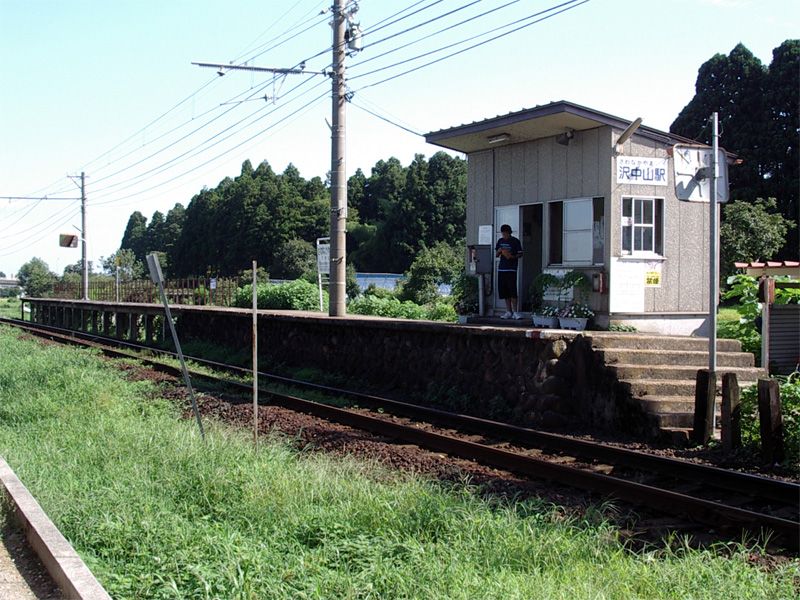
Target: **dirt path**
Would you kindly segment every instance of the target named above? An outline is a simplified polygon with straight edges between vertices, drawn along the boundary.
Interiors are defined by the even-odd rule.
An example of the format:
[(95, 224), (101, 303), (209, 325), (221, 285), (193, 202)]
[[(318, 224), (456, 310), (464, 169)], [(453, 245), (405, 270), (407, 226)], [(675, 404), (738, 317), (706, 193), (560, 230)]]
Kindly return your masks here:
[(52, 580), (35, 554), (28, 545), (25, 537), (13, 521), (6, 516), (7, 507), (0, 501), (0, 520), (2, 540), (0, 547), (0, 598), (7, 600), (31, 600), (35, 599), (52, 600), (60, 600), (64, 597), (59, 589)]

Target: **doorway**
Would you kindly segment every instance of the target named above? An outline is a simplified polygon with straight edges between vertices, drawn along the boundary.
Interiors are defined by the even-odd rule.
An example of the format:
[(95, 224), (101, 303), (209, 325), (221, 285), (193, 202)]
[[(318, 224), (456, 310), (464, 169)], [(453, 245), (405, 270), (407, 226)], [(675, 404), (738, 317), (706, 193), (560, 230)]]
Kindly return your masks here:
[(532, 309), (529, 288), (534, 278), (542, 272), (543, 244), (543, 204), (538, 204), (520, 206), (521, 218), (520, 238), (523, 248), (523, 255), (518, 276), (518, 282), (520, 297), (520, 310), (529, 313)]

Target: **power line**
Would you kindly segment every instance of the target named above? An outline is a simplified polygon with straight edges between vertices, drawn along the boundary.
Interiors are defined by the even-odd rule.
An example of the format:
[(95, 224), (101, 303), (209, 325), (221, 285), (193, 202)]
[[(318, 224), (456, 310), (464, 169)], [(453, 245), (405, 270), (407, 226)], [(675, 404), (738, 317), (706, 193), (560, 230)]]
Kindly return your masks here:
[[(147, 175), (155, 174), (159, 174), (169, 169), (171, 165), (177, 164), (182, 159), (192, 158), (202, 153), (235, 135), (258, 121), (271, 115), (284, 107), (284, 104), (265, 114), (256, 118), (250, 123), (226, 136), (210, 145), (209, 143), (223, 134), (264, 110), (264, 107), (250, 114), (239, 121), (220, 131), (196, 146), (191, 148), (185, 152), (149, 170), (134, 176), (127, 180), (105, 187), (101, 192), (130, 182), (130, 185), (126, 185), (112, 193), (116, 193), (125, 189), (129, 189), (138, 184), (133, 180), (137, 180)], [(94, 199), (108, 197), (111, 193), (102, 194), (94, 195)], [(290, 94), (310, 80), (307, 80), (290, 90)], [(318, 84), (304, 92), (299, 97), (308, 93), (320, 85)]]
[(590, 0), (572, 0), (499, 27), (446, 46), (419, 55), (400, 62), (358, 75), (350, 79), (356, 79), (405, 64), (468, 42), (478, 38), (552, 11), (558, 8), (565, 7), (558, 11), (520, 26), (516, 28), (434, 60), (376, 82), (361, 87), (358, 91), (385, 83), (463, 53), (544, 21), (588, 2)]
[(412, 134), (420, 137), (424, 137), (423, 134), (413, 130), (409, 128), (399, 124), (356, 103), (351, 99), (350, 104), (368, 113), (373, 116), (382, 120), (392, 125)]
[(251, 141), (275, 127), (304, 109), (309, 107), (328, 95), (327, 91), (321, 95), (288, 115), (281, 120), (269, 126), (243, 141), (236, 147), (227, 150), (204, 162), (166, 181), (151, 187), (123, 197), (103, 202), (95, 202), (94, 205), (99, 206), (113, 203), (142, 194), (167, 184), (207, 165), (234, 150), (238, 147)]
[(80, 200), (80, 198), (70, 197), (61, 197), (39, 196), (0, 196), (0, 200), (28, 200), (51, 201), (67, 201)]
[[(426, 40), (480, 18), (508, 7), (519, 2), (521, 0), (512, 0), (505, 4), (480, 13), (427, 35), (400, 46), (396, 46), (390, 50), (363, 60), (355, 64), (353, 68), (357, 68), (363, 65)], [(432, 19), (412, 28), (407, 29), (399, 34), (405, 33), (433, 22), (438, 19)], [(395, 36), (390, 36), (376, 41), (365, 47), (370, 48)]]

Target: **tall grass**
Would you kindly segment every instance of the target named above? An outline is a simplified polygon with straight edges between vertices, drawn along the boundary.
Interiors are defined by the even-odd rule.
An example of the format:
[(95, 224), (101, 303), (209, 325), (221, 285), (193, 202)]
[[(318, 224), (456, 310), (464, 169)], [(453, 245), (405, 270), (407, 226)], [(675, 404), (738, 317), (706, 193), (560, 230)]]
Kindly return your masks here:
[(254, 451), (246, 435), (211, 423), (203, 444), (192, 422), (179, 420), (179, 409), (162, 399), (152, 383), (125, 381), (111, 368), (87, 351), (38, 346), (0, 327), (0, 450), (114, 598), (659, 598), (794, 598), (793, 577), (800, 577), (797, 564), (783, 565), (770, 574), (748, 564), (746, 548), (731, 548), (725, 556), (714, 551), (662, 550), (634, 553), (622, 545), (611, 525), (565, 518), (558, 510), (538, 502), (488, 502), (470, 493), (469, 488), (447, 489), (423, 479), (398, 475), (372, 465), (299, 452), (277, 438)]

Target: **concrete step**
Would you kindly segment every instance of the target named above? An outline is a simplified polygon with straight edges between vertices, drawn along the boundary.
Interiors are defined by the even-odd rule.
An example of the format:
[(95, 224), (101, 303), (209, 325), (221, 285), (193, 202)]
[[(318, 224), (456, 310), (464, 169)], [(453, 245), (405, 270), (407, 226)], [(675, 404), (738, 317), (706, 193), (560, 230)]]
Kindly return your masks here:
[[(608, 366), (616, 373), (619, 380), (631, 381), (638, 379), (649, 379), (653, 380), (660, 379), (683, 379), (695, 381), (698, 367), (686, 365), (653, 365), (631, 364), (613, 364)], [(766, 370), (758, 367), (723, 367), (718, 370), (718, 377), (721, 381), (722, 373), (735, 373), (740, 387), (745, 387), (755, 382), (760, 378), (767, 376)]]
[(685, 396), (652, 396), (654, 397), (638, 398), (637, 400), (646, 412), (653, 414), (673, 414), (693, 412), (694, 408), (694, 397), (690, 398)]
[[(684, 351), (645, 349), (611, 348), (596, 349), (596, 353), (600, 355), (607, 365), (621, 364), (626, 365), (672, 365), (693, 366), (698, 369), (706, 367), (708, 363), (708, 353), (703, 351)], [(717, 352), (717, 364), (721, 367), (754, 367), (754, 357), (751, 353), (737, 352)]]
[[(666, 350), (708, 351), (709, 342), (707, 338), (688, 336), (667, 336), (633, 333), (607, 332), (585, 332), (587, 336), (591, 339), (593, 346), (597, 348), (614, 348)], [(741, 352), (741, 344), (738, 340), (726, 339), (717, 339), (717, 350), (723, 352)]]
[(686, 380), (669, 380), (665, 379), (653, 380), (648, 380), (642, 379), (623, 382), (630, 388), (631, 395), (635, 398), (640, 398), (648, 396), (681, 396), (693, 399), (695, 390), (695, 382)]

